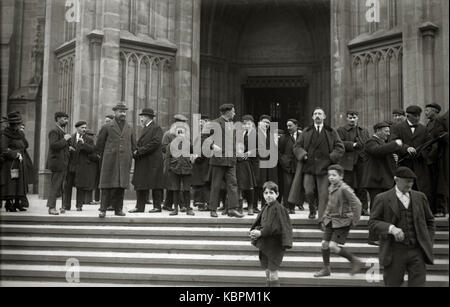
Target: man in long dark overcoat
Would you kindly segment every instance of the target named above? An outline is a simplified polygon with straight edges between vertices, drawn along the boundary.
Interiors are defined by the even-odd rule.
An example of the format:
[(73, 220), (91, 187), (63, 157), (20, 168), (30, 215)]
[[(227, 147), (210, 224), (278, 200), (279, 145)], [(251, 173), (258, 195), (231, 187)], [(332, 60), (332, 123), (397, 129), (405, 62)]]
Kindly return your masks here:
[(428, 165), (427, 164), (430, 148), (428, 148), (420, 152), (417, 152), (418, 147), (431, 139), (431, 135), (427, 131), (426, 127), (419, 123), (422, 111), (422, 109), (418, 106), (409, 106), (406, 110), (407, 116), (407, 120), (397, 125), (393, 126), (391, 136), (393, 140), (402, 140), (403, 144), (399, 152), (399, 158), (404, 160), (398, 164), (401, 166), (405, 166), (411, 169), (418, 176), (415, 185), (416, 189), (424, 193), (430, 201), (434, 198)]
[(126, 111), (129, 109), (122, 103), (120, 103), (113, 108), (115, 118), (111, 123), (104, 125), (99, 133), (96, 146), (96, 151), (102, 156), (102, 163), (100, 179), (100, 188), (103, 192), (110, 193), (108, 198), (102, 197), (99, 218), (105, 218), (108, 205), (107, 199), (113, 204), (115, 211), (115, 215), (122, 216), (126, 216), (122, 209), (125, 189), (129, 188), (130, 180), (130, 173), (133, 157), (133, 153), (136, 148), (136, 143), (134, 133), (132, 128), (126, 121)]
[(161, 147), (163, 132), (161, 128), (154, 120), (155, 114), (153, 109), (145, 108), (140, 114), (140, 120), (143, 127), (141, 134), (137, 142), (137, 147), (134, 152), (135, 164), (134, 174), (132, 182), (136, 191), (137, 199), (136, 208), (128, 212), (144, 212), (147, 198), (151, 189), (154, 208), (149, 213), (161, 212), (161, 206), (163, 199), (163, 159)]
[(294, 153), (298, 161), (304, 161), (303, 169), (304, 175), (303, 183), (305, 191), (305, 198), (309, 205), (310, 212), (309, 219), (316, 219), (315, 196), (315, 189), (317, 189), (318, 199), (318, 207), (319, 219), (320, 221), (325, 210), (328, 198), (328, 181), (327, 170), (328, 166), (334, 163), (338, 163), (345, 151), (344, 146), (337, 132), (334, 128), (325, 125), (324, 121), (326, 118), (325, 111), (321, 108), (316, 108), (313, 112), (314, 125), (306, 128), (297, 140), (294, 146)]
[(426, 285), (426, 264), (433, 264), (434, 259), (433, 252), (433, 246), (435, 231), (434, 217), (429, 207), (428, 201), (424, 193), (412, 190), (413, 184), (417, 177), (408, 167), (399, 167), (395, 174), (395, 187), (386, 192), (378, 195), (375, 199), (369, 222), (369, 229), (380, 236), (379, 261), (384, 270), (383, 275), (386, 286), (400, 287), (404, 280), (405, 272), (408, 272), (408, 286), (417, 287)]
[[(289, 119), (287, 122), (287, 133), (281, 136), (279, 142), (278, 148), (279, 152), (279, 163), (281, 167), (282, 171), (283, 191), (283, 205), (288, 209), (290, 214), (295, 214), (295, 204), (288, 201), (291, 188), (295, 174), (297, 166), (297, 161), (293, 151), (294, 146), (296, 141), (300, 136), (301, 132), (298, 130), (299, 124), (296, 119)], [(296, 205), (303, 206), (303, 200), (302, 200)]]
[(359, 118), (359, 113), (356, 111), (347, 111), (347, 124), (344, 126), (337, 129), (337, 131), (345, 147), (345, 152), (339, 163), (345, 169), (344, 180), (355, 192), (355, 193), (362, 203), (362, 215), (368, 215), (368, 200), (367, 193), (360, 185), (362, 177), (365, 172), (365, 154), (363, 150), (363, 145), (370, 137), (368, 130), (362, 127), (358, 124)]
[[(64, 131), (64, 129), (68, 122), (69, 116), (63, 112), (56, 112), (55, 117), (56, 127), (50, 130), (48, 135), (49, 143), (49, 148), (47, 160), (47, 167), (51, 172), (51, 178), (50, 189), (47, 204), (50, 215), (56, 215), (60, 214), (56, 210), (56, 201), (58, 196), (63, 196), (63, 187), (68, 168), (69, 158), (69, 147), (72, 136)], [(64, 207), (62, 203), (61, 211), (64, 211)]]

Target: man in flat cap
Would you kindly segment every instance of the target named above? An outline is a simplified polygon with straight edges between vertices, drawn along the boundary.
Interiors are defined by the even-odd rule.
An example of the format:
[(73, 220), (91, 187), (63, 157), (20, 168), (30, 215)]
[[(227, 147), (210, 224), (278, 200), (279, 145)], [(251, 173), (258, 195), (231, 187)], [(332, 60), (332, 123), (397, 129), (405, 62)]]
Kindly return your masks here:
[(364, 144), (369, 140), (370, 136), (369, 131), (359, 125), (359, 112), (350, 110), (346, 112), (346, 118), (347, 124), (344, 126), (337, 129), (338, 134), (343, 142), (346, 151), (340, 161), (340, 165), (344, 167), (344, 180), (355, 192), (362, 204), (362, 215), (368, 215), (368, 204), (367, 193), (364, 188), (361, 187), (361, 179), (365, 172), (365, 154), (363, 148)]
[(425, 194), (430, 202), (431, 204), (434, 197), (431, 184), (431, 177), (428, 166), (428, 160), (430, 151), (430, 147), (424, 149), (418, 152), (419, 146), (427, 142), (431, 139), (431, 135), (427, 131), (426, 127), (419, 123), (422, 111), (422, 109), (418, 106), (408, 106), (406, 110), (407, 116), (407, 120), (392, 127), (392, 140), (401, 140), (403, 144), (399, 152), (400, 163), (397, 166), (404, 166), (408, 167), (414, 171), (418, 178), (416, 182), (415, 188)]
[[(56, 215), (60, 214), (56, 210), (56, 201), (58, 197), (64, 195), (63, 188), (68, 167), (69, 161), (69, 147), (72, 136), (70, 134), (66, 133), (64, 129), (67, 125), (69, 117), (65, 112), (56, 112), (54, 118), (56, 123), (56, 127), (50, 130), (48, 135), (49, 143), (49, 147), (46, 167), (51, 171), (51, 179), (49, 195), (47, 202), (47, 206), (49, 209), (49, 215)], [(62, 203), (61, 210), (64, 213), (64, 206)]]
[[(435, 198), (429, 199), (430, 204), (433, 214), (437, 217), (444, 217), (446, 209), (445, 201), (437, 192), (439, 176), (435, 175), (439, 173), (439, 160), (440, 158), (438, 152), (439, 143), (434, 143), (431, 147), (428, 156), (427, 162), (429, 169), (430, 174), (434, 174), (430, 178), (431, 182), (432, 192), (431, 192), (434, 197)], [(428, 133), (432, 136), (435, 134), (437, 120), (441, 111), (441, 106), (435, 103), (430, 104), (426, 105), (424, 112), (425, 116), (428, 121), (426, 127)]]
[(227, 207), (228, 215), (240, 218), (244, 216), (236, 210), (239, 206), (238, 197), (238, 191), (236, 173), (236, 163), (235, 134), (233, 120), (235, 113), (234, 105), (230, 104), (225, 104), (219, 107), (221, 116), (210, 123), (216, 128), (221, 130), (221, 137), (215, 134), (215, 130), (211, 130), (210, 137), (213, 141), (211, 147), (213, 154), (210, 160), (211, 172), (211, 186), (210, 199), (211, 217), (218, 217), (217, 212), (217, 208), (219, 204), (219, 199), (222, 180), (225, 180), (227, 192)]
[[(103, 219), (106, 215), (106, 211), (108, 206), (108, 201), (112, 203), (115, 211), (115, 215), (120, 216), (125, 216), (123, 209), (123, 202), (125, 189), (129, 188), (130, 178), (130, 172), (132, 163), (133, 153), (136, 148), (136, 143), (132, 127), (126, 121), (126, 112), (128, 109), (123, 103), (119, 103), (113, 109), (115, 118), (111, 123), (104, 125), (99, 133), (96, 146), (96, 151), (101, 155), (102, 161), (100, 180), (100, 188), (102, 191), (101, 204), (99, 217)], [(103, 197), (104, 192), (109, 197)]]
[[(64, 185), (63, 210), (71, 211), (72, 190), (75, 185), (75, 180), (78, 172), (78, 182), (82, 182), (81, 178), (85, 176), (80, 170), (80, 166), (83, 162), (81, 160), (87, 159), (87, 155), (93, 153), (95, 148), (94, 147), (93, 140), (89, 138), (88, 142), (85, 141), (86, 137), (85, 134), (87, 129), (87, 125), (86, 121), (78, 121), (75, 125), (76, 131), (71, 137), (69, 149), (69, 160), (68, 171)], [(77, 188), (76, 201), (76, 207), (78, 211), (81, 211), (85, 196), (84, 190), (81, 188)], [(80, 161), (80, 155), (83, 150), (83, 157)]]
[(379, 261), (384, 270), (383, 276), (385, 285), (391, 287), (400, 287), (404, 281), (404, 274), (408, 272), (408, 287), (420, 287), (425, 286), (426, 278), (426, 264), (432, 265), (434, 260), (433, 248), (435, 229), (434, 217), (429, 207), (427, 198), (423, 193), (412, 190), (414, 182), (417, 178), (416, 174), (410, 169), (406, 167), (399, 167), (395, 173), (395, 187), (386, 192), (379, 194), (375, 199), (369, 222), (369, 229), (380, 236)]
[(404, 122), (406, 119), (406, 113), (403, 109), (397, 108), (392, 111), (392, 116), (394, 126), (395, 125)]
[(312, 118), (314, 122), (311, 126), (306, 128), (297, 140), (294, 146), (294, 153), (298, 161), (303, 163), (305, 198), (309, 205), (310, 212), (309, 219), (315, 219), (317, 210), (315, 203), (316, 203), (315, 190), (317, 190), (318, 198), (318, 211), (319, 221), (320, 223), (328, 201), (328, 188), (329, 184), (328, 177), (328, 167), (334, 163), (338, 163), (345, 151), (344, 146), (336, 130), (325, 124), (326, 114), (322, 107), (318, 107), (313, 110)]
[[(402, 141), (398, 140), (389, 141), (390, 135), (390, 125), (386, 122), (380, 122), (373, 126), (374, 134), (364, 145), (364, 152), (366, 156), (365, 169), (361, 179), (360, 186), (368, 191), (370, 200), (370, 210), (372, 212), (374, 200), (377, 195), (386, 191), (392, 188), (394, 184), (394, 174), (396, 167), (395, 154), (401, 149)], [(372, 245), (378, 245), (379, 238), (371, 232), (369, 233), (368, 243)]]
[(133, 153), (135, 161), (134, 175), (132, 182), (136, 191), (137, 199), (136, 208), (128, 212), (144, 212), (146, 201), (149, 195), (149, 190), (152, 190), (153, 208), (149, 213), (161, 212), (161, 206), (163, 199), (163, 158), (161, 148), (163, 133), (162, 128), (154, 121), (155, 115), (154, 110), (150, 108), (145, 108), (139, 115), (140, 121), (143, 128), (140, 136), (137, 142), (137, 147)]

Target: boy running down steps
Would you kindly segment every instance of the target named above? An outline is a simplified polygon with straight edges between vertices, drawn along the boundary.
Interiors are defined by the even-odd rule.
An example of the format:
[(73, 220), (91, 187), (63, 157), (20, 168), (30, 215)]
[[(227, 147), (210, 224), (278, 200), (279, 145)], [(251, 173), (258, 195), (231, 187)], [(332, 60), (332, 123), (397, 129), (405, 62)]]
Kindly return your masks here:
[(345, 258), (351, 263), (351, 275), (358, 273), (364, 264), (360, 260), (341, 246), (345, 244), (348, 234), (351, 228), (358, 224), (361, 214), (361, 203), (352, 190), (343, 180), (344, 170), (340, 165), (331, 165), (328, 169), (328, 178), (330, 182), (329, 191), (328, 202), (322, 222), (322, 228), (324, 231), (322, 243), (323, 268), (318, 272), (314, 274), (314, 277), (322, 277), (331, 275), (330, 264), (330, 253), (332, 252)]

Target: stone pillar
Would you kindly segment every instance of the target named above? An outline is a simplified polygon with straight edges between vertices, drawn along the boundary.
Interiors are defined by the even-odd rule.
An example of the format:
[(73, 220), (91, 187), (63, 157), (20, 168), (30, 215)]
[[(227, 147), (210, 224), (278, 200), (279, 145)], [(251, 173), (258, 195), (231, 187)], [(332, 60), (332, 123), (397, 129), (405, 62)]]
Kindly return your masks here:
[(347, 45), (351, 38), (351, 1), (331, 0), (331, 20), (330, 24), (331, 30), (331, 77), (330, 118), (330, 124), (334, 126), (340, 123), (341, 119), (345, 114), (346, 103), (351, 100), (351, 57)]
[(42, 88), (42, 98), (41, 119), (39, 169), (39, 187), (38, 189), (40, 198), (46, 198), (47, 196), (50, 177), (50, 173), (46, 168), (46, 164), (48, 149), (48, 132), (55, 126), (54, 117), (54, 113), (59, 110), (60, 105), (58, 99), (58, 63), (54, 50), (63, 42), (64, 20), (65, 11), (64, 2), (57, 0), (47, 0), (46, 5), (45, 40), (44, 49), (43, 83)]
[(120, 98), (118, 94), (118, 90), (120, 87), (119, 73), (120, 63), (120, 0), (110, 0), (104, 1), (103, 12), (104, 21), (103, 26), (103, 35), (104, 33), (103, 43), (101, 48), (100, 71), (99, 96), (98, 99), (100, 106), (100, 117), (106, 114), (110, 114), (112, 112), (112, 108), (117, 104)]
[(0, 83), (1, 81), (0, 90), (1, 95), (0, 100), (1, 105), (0, 112), (0, 116), (7, 116), (7, 106), (9, 90), (10, 86), (9, 85), (10, 58), (12, 38), (13, 36), (14, 23), (15, 7), (16, 1), (12, 0), (5, 0), (0, 2), (1, 20), (1, 32), (0, 30), (1, 47), (0, 54), (1, 58)]
[(430, 22), (426, 22), (419, 27), (422, 34), (423, 40), (423, 62), (424, 86), (425, 98), (424, 105), (434, 103), (434, 77), (435, 69), (434, 62), (435, 40), (435, 35), (439, 28), (434, 24)]
[(421, 45), (422, 41), (420, 38), (418, 28), (422, 22), (424, 13), (423, 4), (421, 0), (412, 0), (408, 1), (401, 1), (397, 2), (402, 6), (401, 13), (402, 11), (401, 21), (403, 36), (403, 89), (404, 99), (403, 103), (405, 108), (411, 105), (423, 105), (424, 99), (423, 61)]
[[(176, 108), (172, 111), (189, 116), (193, 113), (198, 113), (199, 109), (199, 84), (200, 62), (200, 11), (201, 9), (200, 0), (187, 0), (183, 1), (176, 1), (175, 26), (175, 40), (178, 50), (176, 56), (175, 72), (174, 76), (175, 98), (175, 102)], [(170, 119), (173, 114), (169, 114)]]

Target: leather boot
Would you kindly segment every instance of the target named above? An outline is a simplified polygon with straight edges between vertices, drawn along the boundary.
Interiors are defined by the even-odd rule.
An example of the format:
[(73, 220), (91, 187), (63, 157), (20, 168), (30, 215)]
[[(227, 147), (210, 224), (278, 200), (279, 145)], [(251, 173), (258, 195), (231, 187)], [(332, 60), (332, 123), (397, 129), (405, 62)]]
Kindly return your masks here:
[(169, 213), (169, 216), (173, 216), (178, 215), (178, 206), (176, 203), (174, 206), (174, 210)]

